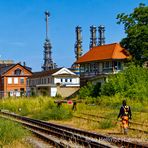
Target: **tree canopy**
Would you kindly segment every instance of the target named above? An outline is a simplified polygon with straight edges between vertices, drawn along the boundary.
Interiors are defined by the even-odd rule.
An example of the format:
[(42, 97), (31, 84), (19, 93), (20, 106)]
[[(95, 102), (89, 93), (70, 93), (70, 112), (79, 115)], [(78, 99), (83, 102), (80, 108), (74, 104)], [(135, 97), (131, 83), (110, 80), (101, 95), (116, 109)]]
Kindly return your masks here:
[(126, 37), (121, 40), (121, 46), (128, 50), (130, 50), (129, 51), (133, 58), (133, 61), (138, 64), (142, 64), (144, 61), (148, 60), (148, 6), (145, 6), (147, 5), (141, 3), (140, 5), (139, 3), (139, 7), (135, 8), (133, 12), (131, 14), (127, 14), (123, 13), (117, 15), (118, 22), (116, 23), (121, 24), (125, 25), (124, 26), (125, 32), (127, 35)]

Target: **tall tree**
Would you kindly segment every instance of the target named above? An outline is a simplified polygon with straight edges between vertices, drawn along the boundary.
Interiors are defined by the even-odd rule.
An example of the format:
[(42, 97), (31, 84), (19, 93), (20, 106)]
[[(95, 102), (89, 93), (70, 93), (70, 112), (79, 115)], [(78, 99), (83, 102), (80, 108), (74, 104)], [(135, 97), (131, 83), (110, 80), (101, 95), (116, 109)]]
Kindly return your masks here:
[(121, 45), (122, 46), (130, 52), (132, 56), (134, 61), (138, 64), (142, 64), (144, 61), (148, 60), (148, 6), (147, 6), (144, 4), (140, 3), (139, 5), (140, 6), (134, 9), (134, 10), (131, 14), (127, 14), (123, 13), (117, 15), (118, 22), (116, 23), (118, 24), (122, 24), (124, 25), (125, 33), (128, 35), (120, 41)]

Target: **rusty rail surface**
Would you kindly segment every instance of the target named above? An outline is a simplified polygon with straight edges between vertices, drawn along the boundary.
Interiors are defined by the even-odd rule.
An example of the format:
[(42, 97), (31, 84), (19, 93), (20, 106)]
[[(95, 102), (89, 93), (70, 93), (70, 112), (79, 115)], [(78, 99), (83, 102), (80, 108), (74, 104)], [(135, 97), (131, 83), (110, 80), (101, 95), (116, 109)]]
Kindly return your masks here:
[[(86, 113), (88, 114), (84, 113), (80, 113), (87, 116), (90, 116), (98, 118), (109, 119), (109, 118), (101, 116), (90, 114)], [(144, 124), (136, 122), (130, 121), (129, 122), (129, 123), (135, 125), (139, 125), (148, 127), (148, 124)], [(114, 120), (113, 118), (112, 120)]]
[[(97, 120), (84, 117), (74, 115), (76, 116), (73, 117), (77, 118), (91, 121), (96, 122), (100, 123), (99, 122), (101, 121)], [(148, 131), (143, 130), (129, 127), (128, 129), (131, 130), (141, 132), (147, 134), (148, 134)]]
[[(39, 127), (39, 128), (36, 126), (31, 127), (30, 125), (26, 125), (24, 122), (25, 126), (29, 126), (30, 128), (51, 134), (61, 137), (61, 136), (68, 140), (76, 141), (80, 144), (87, 147), (91, 147), (95, 148), (99, 147), (101, 148), (112, 147), (105, 144), (100, 143), (96, 141), (92, 140), (89, 138), (88, 137), (95, 138), (99, 140), (105, 140), (113, 144), (114, 144), (119, 147), (126, 146), (124, 147), (135, 148), (146, 148), (147, 146), (136, 142), (132, 142), (124, 140), (118, 139), (120, 138), (115, 138), (101, 134), (90, 132), (84, 130), (76, 129), (78, 128), (73, 128), (57, 124), (47, 122), (38, 120), (25, 117), (21, 116), (11, 113), (5, 112), (1, 112), (2, 115), (13, 117), (20, 120), (38, 125)], [(86, 135), (87, 137), (85, 137)], [(48, 129), (45, 129), (46, 128)], [(79, 134), (81, 135), (78, 135)]]

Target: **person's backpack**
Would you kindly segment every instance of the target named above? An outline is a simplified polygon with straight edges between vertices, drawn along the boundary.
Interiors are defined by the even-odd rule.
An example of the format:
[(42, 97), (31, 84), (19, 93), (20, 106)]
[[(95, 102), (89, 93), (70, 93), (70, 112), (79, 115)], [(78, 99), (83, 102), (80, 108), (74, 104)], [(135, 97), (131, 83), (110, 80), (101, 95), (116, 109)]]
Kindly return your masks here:
[(129, 106), (125, 106), (123, 107), (124, 109), (124, 115), (127, 115), (128, 117), (129, 111)]

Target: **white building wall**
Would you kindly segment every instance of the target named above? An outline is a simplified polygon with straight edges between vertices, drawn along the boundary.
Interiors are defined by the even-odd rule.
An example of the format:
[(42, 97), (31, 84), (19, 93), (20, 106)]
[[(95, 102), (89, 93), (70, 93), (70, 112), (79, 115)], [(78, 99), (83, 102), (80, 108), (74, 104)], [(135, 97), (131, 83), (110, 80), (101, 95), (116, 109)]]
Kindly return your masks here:
[(57, 88), (55, 87), (51, 87), (50, 93), (51, 92), (50, 96), (53, 97), (55, 97), (57, 93)]

